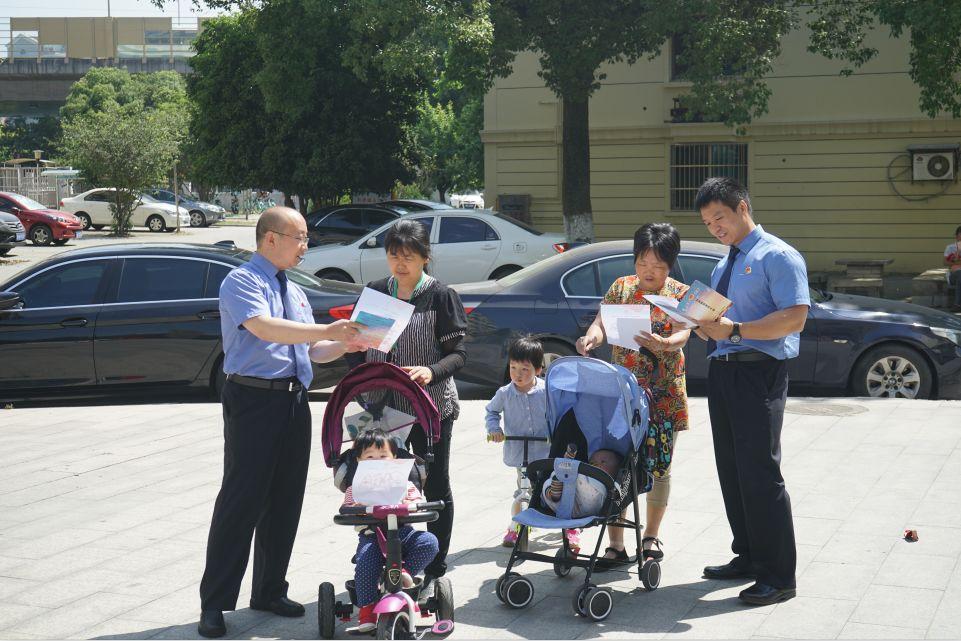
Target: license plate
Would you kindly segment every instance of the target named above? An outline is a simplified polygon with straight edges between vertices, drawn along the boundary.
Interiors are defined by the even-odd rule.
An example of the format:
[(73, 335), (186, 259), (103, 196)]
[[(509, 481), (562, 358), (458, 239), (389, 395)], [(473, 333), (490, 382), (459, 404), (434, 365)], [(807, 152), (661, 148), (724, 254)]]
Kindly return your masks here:
[(75, 239), (79, 240), (82, 238), (83, 232), (81, 231), (76, 231), (75, 234)]
[(25, 239), (25, 232), (18, 232), (16, 235), (16, 242), (24, 241)]

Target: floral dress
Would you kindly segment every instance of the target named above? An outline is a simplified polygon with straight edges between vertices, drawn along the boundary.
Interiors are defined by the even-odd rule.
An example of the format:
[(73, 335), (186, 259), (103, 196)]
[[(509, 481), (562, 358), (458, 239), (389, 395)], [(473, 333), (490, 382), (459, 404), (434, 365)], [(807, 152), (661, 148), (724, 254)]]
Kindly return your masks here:
[[(655, 359), (641, 350), (632, 350), (614, 345), (612, 349), (612, 362), (626, 368), (635, 375), (641, 387), (649, 389), (654, 399), (647, 441), (648, 464), (656, 476), (661, 477), (670, 466), (673, 450), (674, 432), (688, 430), (688, 401), (686, 391), (685, 362), (682, 350), (665, 352)], [(616, 279), (603, 299), (603, 304), (648, 304), (643, 295), (653, 294), (681, 299), (690, 287), (669, 277), (660, 291), (648, 291), (641, 289), (637, 275), (630, 275)], [(659, 308), (652, 306), (651, 311), (652, 332), (666, 338), (672, 334), (671, 319)]]

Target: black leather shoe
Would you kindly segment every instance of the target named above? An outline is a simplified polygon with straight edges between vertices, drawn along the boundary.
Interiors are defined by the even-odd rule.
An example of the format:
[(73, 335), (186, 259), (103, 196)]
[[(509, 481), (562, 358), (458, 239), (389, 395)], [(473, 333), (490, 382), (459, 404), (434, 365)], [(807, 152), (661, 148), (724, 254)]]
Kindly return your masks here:
[(222, 611), (216, 610), (203, 610), (198, 625), (198, 633), (205, 638), (216, 638), (223, 637), (226, 633), (226, 627)]
[(284, 596), (273, 600), (268, 603), (262, 603), (252, 600), (250, 602), (251, 609), (263, 611), (270, 611), (277, 615), (284, 617), (299, 617), (304, 616), (305, 612), (304, 606)]
[(704, 568), (703, 577), (708, 579), (727, 580), (731, 580), (749, 578), (755, 578), (755, 573), (742, 564), (737, 563), (737, 558), (726, 564), (718, 566), (708, 566)]
[(759, 582), (742, 591), (738, 596), (741, 600), (753, 605), (768, 605), (788, 600), (796, 596), (796, 588), (778, 588)]

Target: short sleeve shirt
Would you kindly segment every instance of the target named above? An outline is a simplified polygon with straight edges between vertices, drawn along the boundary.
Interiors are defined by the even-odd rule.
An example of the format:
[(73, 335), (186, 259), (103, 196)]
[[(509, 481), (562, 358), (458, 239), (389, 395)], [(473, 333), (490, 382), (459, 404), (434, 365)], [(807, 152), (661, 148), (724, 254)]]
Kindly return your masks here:
[[(954, 242), (947, 245), (943, 255), (946, 259), (953, 256), (955, 260), (961, 257), (961, 242)], [(956, 271), (961, 270), (961, 263), (960, 263), (949, 266), (951, 271)]]
[[(735, 322), (746, 322), (758, 320), (776, 311), (800, 305), (810, 306), (810, 295), (805, 262), (799, 252), (779, 238), (766, 232), (759, 225), (736, 247), (740, 250), (735, 258), (727, 296), (734, 304), (725, 316)], [(799, 354), (800, 334), (796, 332), (780, 339), (768, 340), (756, 340), (744, 339), (737, 345), (726, 340), (718, 341), (716, 350), (707, 356), (718, 356), (739, 351), (754, 350), (763, 352), (779, 360), (795, 358)], [(711, 286), (716, 289), (730, 259), (729, 255), (719, 262), (712, 273)]]
[[(308, 351), (310, 344), (285, 345), (263, 341), (242, 326), (245, 321), (258, 316), (285, 318), (285, 309), (276, 267), (260, 254), (255, 253), (250, 261), (234, 269), (225, 278), (220, 287), (220, 309), (224, 354), (224, 373), (272, 379), (296, 376), (305, 387), (309, 387), (313, 374)], [(314, 324), (312, 309), (303, 290), (288, 278), (286, 319), (308, 324)]]

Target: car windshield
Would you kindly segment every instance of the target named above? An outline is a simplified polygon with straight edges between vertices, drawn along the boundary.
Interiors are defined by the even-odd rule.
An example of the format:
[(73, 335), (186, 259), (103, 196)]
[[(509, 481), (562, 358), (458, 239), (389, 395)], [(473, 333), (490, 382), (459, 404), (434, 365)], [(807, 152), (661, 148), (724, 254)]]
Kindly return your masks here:
[(496, 217), (511, 223), (534, 235), (538, 236), (545, 233), (528, 224), (501, 212), (495, 214)]
[(17, 194), (16, 198), (25, 208), (29, 210), (48, 209), (49, 207), (39, 202), (28, 197)]
[(153, 197), (145, 193), (141, 193), (139, 196), (141, 201), (144, 202), (148, 203), (152, 203), (161, 202), (159, 201)]

